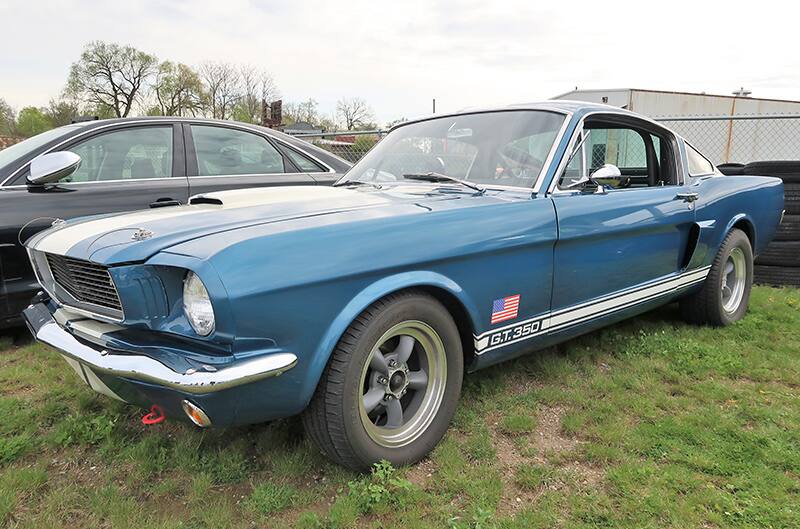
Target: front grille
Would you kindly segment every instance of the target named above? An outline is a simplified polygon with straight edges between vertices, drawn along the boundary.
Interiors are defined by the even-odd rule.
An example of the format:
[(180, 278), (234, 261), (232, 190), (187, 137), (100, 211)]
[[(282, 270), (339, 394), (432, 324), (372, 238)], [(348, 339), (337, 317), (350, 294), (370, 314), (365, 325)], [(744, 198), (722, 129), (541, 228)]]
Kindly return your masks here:
[(112, 309), (118, 311), (122, 311), (120, 300), (113, 282), (107, 270), (104, 266), (87, 261), (53, 254), (47, 254), (47, 259), (54, 281), (78, 301)]

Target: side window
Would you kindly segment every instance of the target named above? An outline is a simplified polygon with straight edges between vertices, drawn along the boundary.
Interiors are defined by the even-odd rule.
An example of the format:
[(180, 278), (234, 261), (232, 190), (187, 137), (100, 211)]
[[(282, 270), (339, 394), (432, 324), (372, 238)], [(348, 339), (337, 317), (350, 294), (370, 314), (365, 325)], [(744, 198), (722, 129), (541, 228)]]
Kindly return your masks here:
[(623, 176), (637, 176), (646, 174), (647, 166), (647, 152), (645, 143), (641, 134), (635, 130), (618, 128), (610, 129), (592, 129), (586, 142), (589, 154), (589, 165), (592, 172), (605, 164), (613, 164), (619, 168)]
[(76, 153), (81, 157), (81, 166), (74, 172), (60, 182), (88, 182), (127, 179), (131, 180), (168, 177), (172, 177), (173, 147), (172, 126), (153, 126), (124, 129), (95, 136), (70, 147), (69, 151)]
[(303, 172), (326, 172), (326, 170), (313, 161), (288, 147), (284, 149), (291, 161)]
[(714, 174), (714, 165), (710, 162), (701, 154), (695, 149), (687, 143), (685, 145), (686, 149), (688, 169), (689, 175), (694, 177), (697, 176), (702, 176)]
[(579, 145), (580, 145), (579, 149), (572, 157), (566, 167), (564, 174), (559, 182), (559, 186), (562, 188), (580, 179), (582, 175), (586, 173), (585, 165), (586, 161), (586, 151), (585, 144), (580, 144), (584, 137), (584, 133), (582, 131), (581, 134), (576, 140), (575, 146), (572, 147), (573, 151)]
[(266, 139), (258, 135), (238, 130), (221, 127), (201, 125), (191, 125), (192, 134), (196, 153), (199, 176), (226, 175), (253, 175), (269, 173), (281, 173), (285, 172), (283, 157)]
[(559, 189), (566, 189), (570, 184), (608, 164), (616, 166), (620, 172), (620, 177), (601, 179), (600, 183), (611, 189), (625, 189), (669, 185), (675, 182), (671, 164), (662, 163), (666, 144), (662, 137), (644, 130), (617, 126), (604, 126), (598, 123), (587, 124), (584, 133), (586, 138), (581, 151), (575, 155), (567, 166), (558, 183)]

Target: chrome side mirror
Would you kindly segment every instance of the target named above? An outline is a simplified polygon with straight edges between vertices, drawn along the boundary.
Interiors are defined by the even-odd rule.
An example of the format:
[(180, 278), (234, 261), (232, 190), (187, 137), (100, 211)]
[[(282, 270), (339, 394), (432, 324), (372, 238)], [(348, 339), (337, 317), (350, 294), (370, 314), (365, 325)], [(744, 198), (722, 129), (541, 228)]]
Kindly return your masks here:
[(594, 172), (589, 176), (589, 180), (594, 181), (597, 179), (618, 178), (621, 176), (621, 172), (619, 168), (612, 164), (605, 164)]
[(599, 194), (605, 194), (607, 191), (605, 186), (595, 179), (613, 178), (617, 178), (621, 176), (621, 172), (619, 168), (612, 164), (605, 164), (590, 175), (588, 176), (585, 175), (574, 181), (565, 187), (567, 189), (584, 188), (590, 183), (595, 189), (594, 193)]
[(32, 160), (30, 164), (30, 174), (27, 179), (29, 184), (40, 185), (56, 182), (61, 179), (73, 173), (81, 165), (81, 160), (80, 156), (72, 152), (66, 151), (47, 153), (37, 157)]

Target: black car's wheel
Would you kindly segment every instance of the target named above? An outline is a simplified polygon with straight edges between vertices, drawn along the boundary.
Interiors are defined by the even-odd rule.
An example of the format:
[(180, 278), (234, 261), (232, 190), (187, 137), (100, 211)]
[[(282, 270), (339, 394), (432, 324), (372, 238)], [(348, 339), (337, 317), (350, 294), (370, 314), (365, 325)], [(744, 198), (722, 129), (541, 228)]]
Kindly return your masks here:
[(400, 466), (418, 461), (434, 448), (446, 431), (457, 405), (463, 374), (463, 354), (458, 330), (450, 314), (439, 302), (423, 293), (410, 291), (391, 295), (373, 304), (354, 321), (340, 339), (312, 400), (303, 417), (304, 426), (309, 436), (326, 455), (338, 463), (353, 469), (363, 471), (382, 458)]
[(685, 319), (691, 323), (724, 326), (739, 320), (746, 314), (753, 278), (753, 254), (749, 239), (741, 230), (733, 229), (726, 237), (712, 264), (711, 268), (701, 290), (681, 300), (681, 310)]

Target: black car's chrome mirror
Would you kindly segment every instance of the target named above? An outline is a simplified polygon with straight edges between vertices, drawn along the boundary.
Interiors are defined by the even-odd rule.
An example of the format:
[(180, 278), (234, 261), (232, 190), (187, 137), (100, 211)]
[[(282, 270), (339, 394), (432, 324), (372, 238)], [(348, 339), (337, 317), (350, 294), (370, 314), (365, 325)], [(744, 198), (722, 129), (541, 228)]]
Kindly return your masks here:
[(81, 160), (80, 156), (72, 152), (66, 151), (62, 151), (45, 154), (37, 157), (32, 160), (30, 164), (30, 174), (27, 179), (29, 184), (40, 185), (56, 182), (61, 179), (73, 173), (81, 165)]

